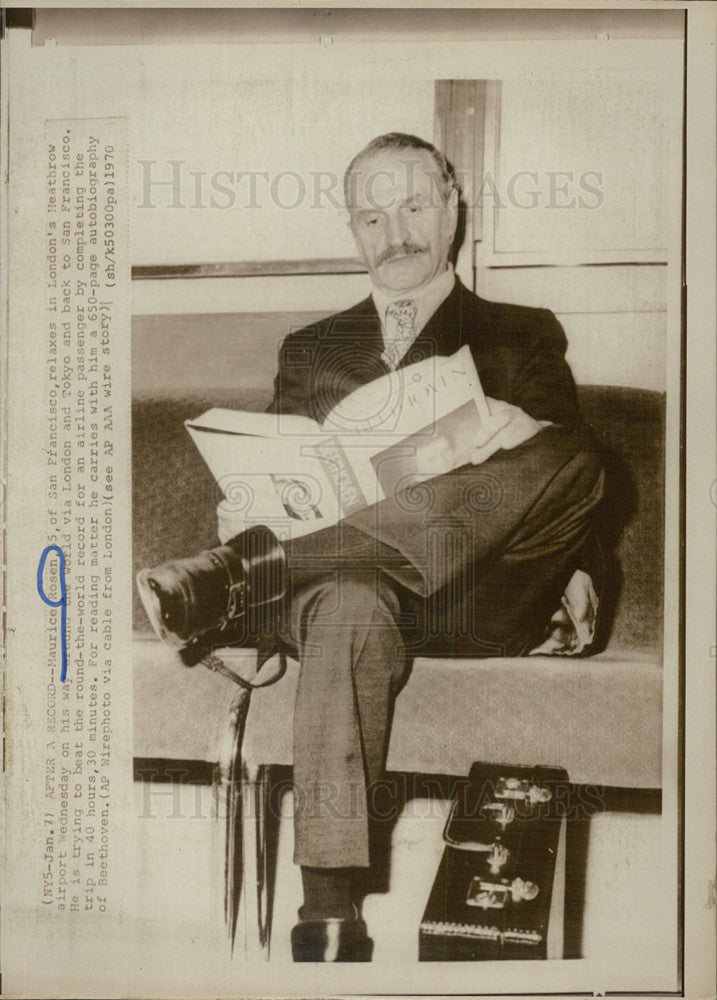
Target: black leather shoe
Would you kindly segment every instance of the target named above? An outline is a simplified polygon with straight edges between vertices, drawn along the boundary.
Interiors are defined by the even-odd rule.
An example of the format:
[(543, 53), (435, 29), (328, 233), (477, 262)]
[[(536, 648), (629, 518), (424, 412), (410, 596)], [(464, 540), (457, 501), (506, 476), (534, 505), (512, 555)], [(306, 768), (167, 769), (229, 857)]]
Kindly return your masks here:
[(302, 920), (292, 929), (291, 939), (293, 962), (371, 962), (373, 942), (368, 936), (365, 922), (357, 917), (352, 919), (344, 918), (334, 918)]
[(284, 549), (270, 529), (262, 526), (253, 526), (223, 545), (190, 558), (165, 563), (157, 567), (140, 571), (137, 576), (137, 586), (149, 619), (159, 638), (180, 651), (188, 647), (201, 636), (240, 620), (252, 626), (256, 611), (267, 612), (267, 605), (278, 608), (287, 589), (288, 573)]

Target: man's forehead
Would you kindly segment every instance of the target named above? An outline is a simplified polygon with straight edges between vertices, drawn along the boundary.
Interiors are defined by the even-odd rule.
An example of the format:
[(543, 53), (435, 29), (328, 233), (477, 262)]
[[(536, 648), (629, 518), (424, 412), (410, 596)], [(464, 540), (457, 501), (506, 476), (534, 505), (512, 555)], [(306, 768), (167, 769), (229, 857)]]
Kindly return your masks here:
[(428, 194), (434, 191), (440, 192), (442, 179), (438, 167), (428, 151), (414, 148), (379, 150), (362, 158), (353, 169), (349, 181), (349, 187), (352, 203), (359, 205), (373, 201), (372, 195), (381, 191), (393, 191), (397, 197), (409, 198), (415, 194)]

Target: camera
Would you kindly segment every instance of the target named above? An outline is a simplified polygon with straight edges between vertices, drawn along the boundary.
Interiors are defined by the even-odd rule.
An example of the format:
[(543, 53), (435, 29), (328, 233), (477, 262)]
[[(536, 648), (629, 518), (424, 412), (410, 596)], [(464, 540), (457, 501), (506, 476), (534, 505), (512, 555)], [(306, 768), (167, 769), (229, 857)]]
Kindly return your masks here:
[(252, 526), (222, 545), (189, 558), (166, 562), (152, 569), (143, 569), (137, 575), (137, 585), (145, 610), (160, 640), (181, 651), (206, 633), (223, 629), (236, 620), (251, 617), (250, 611), (280, 602), (286, 593), (288, 576), (285, 551), (272, 531), (264, 526)]

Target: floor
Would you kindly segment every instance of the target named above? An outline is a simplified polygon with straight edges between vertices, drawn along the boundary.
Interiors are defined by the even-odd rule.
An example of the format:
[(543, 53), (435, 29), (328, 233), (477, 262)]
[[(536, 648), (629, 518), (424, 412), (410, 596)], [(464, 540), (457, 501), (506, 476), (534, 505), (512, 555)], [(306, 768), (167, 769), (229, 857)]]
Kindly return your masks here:
[[(156, 916), (142, 934), (148, 969), (165, 984), (177, 976), (187, 994), (207, 986), (209, 976), (217, 976), (216, 986), (209, 986), (209, 994), (220, 995), (222, 977), (236, 975), (238, 958), (228, 964), (227, 945), (222, 920), (224, 822), (213, 818), (213, 796), (208, 786), (182, 787), (135, 782), (139, 860), (136, 897), (137, 919), (150, 912)], [(591, 819), (584, 853), (582, 905), (568, 917), (573, 933), (567, 935), (573, 958), (580, 958), (587, 969), (625, 971), (625, 990), (641, 985), (640, 968), (649, 977), (664, 959), (666, 948), (674, 949), (674, 929), (660, 921), (666, 910), (661, 846), (663, 823), (660, 814), (622, 811), (601, 813)], [(393, 829), (388, 891), (367, 895), (363, 911), (374, 945), (373, 966), (394, 970), (400, 968), (422, 971), (417, 961), (417, 931), (443, 848), (442, 835), (448, 803), (435, 798), (410, 798)], [(292, 861), (293, 837), (290, 794), (282, 798), (278, 850), (277, 885), (269, 968), (290, 964), (289, 936), (301, 898), (300, 875)], [(581, 961), (545, 964), (582, 968)], [(290, 966), (298, 977), (302, 967)]]

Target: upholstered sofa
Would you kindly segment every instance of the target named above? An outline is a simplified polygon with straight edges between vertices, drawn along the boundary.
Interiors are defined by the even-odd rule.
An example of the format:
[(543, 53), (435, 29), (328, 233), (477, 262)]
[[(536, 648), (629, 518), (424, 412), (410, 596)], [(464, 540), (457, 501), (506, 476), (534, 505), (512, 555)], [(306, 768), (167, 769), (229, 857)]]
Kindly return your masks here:
[[(664, 399), (660, 393), (628, 388), (580, 386), (581, 406), (605, 452), (606, 492), (599, 516), (608, 560), (608, 578), (597, 654), (578, 660), (542, 657), (508, 660), (415, 660), (411, 677), (397, 700), (389, 767), (401, 770), (408, 763), (427, 772), (466, 774), (473, 759), (553, 762), (566, 767), (572, 781), (630, 788), (660, 787), (663, 565)], [(136, 569), (215, 545), (218, 490), (182, 423), (212, 406), (262, 410), (270, 396), (276, 344), (287, 330), (312, 316), (268, 313), (203, 317), (143, 317), (136, 321), (133, 345), (133, 556)], [(134, 623), (134, 745), (136, 758), (216, 761), (225, 708), (235, 685), (201, 668), (187, 668), (155, 640), (135, 592)], [(280, 684), (254, 693), (245, 751), (251, 758), (254, 732), (273, 742), (273, 762), (291, 763), (290, 723), (296, 668), (293, 664)], [(445, 725), (450, 704), (471, 703), (473, 710)]]

